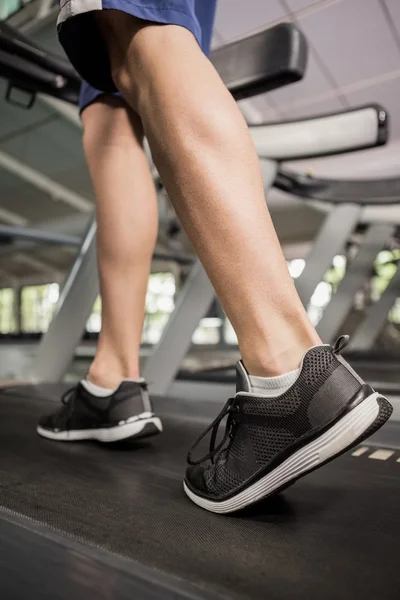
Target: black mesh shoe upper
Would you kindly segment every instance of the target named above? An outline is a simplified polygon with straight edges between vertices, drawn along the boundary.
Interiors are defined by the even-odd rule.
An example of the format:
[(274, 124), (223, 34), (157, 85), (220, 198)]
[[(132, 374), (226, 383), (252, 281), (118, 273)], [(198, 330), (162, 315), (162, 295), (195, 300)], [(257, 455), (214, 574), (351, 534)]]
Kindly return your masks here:
[[(283, 395), (273, 398), (261, 397), (246, 391), (240, 391), (227, 404), (221, 414), (207, 430), (212, 431), (210, 453), (200, 461), (193, 461), (189, 452), (188, 460), (193, 466), (188, 468), (186, 482), (195, 493), (218, 500), (227, 498), (267, 473), (298, 449), (319, 435), (351, 407), (374, 391), (366, 386), (339, 354), (343, 343), (341, 337), (335, 347), (321, 346), (310, 349), (304, 357), (299, 377), (293, 385)], [(216, 447), (216, 429), (226, 414), (227, 416), (226, 433), (221, 443)], [(238, 387), (246, 388), (243, 366), (238, 367)]]
[(91, 394), (81, 383), (66, 392), (62, 398), (62, 406), (51, 415), (42, 417), (39, 421), (39, 427), (53, 431), (76, 430), (109, 427), (113, 427), (135, 416), (145, 412), (152, 413), (152, 408), (145, 382), (123, 381), (114, 393), (106, 397), (98, 397)]

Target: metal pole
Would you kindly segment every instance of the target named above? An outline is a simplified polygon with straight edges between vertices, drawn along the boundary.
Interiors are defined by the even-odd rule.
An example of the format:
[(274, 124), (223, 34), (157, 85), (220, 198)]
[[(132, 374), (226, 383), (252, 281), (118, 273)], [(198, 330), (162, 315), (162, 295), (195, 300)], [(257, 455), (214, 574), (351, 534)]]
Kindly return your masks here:
[(55, 383), (61, 381), (72, 360), (76, 348), (80, 341), (95, 300), (99, 292), (95, 239), (96, 229), (96, 222), (93, 218), (88, 229), (79, 252), (63, 287), (57, 306), (56, 311), (47, 333), (43, 336), (34, 361), (31, 373), (31, 379), (36, 382), (45, 381)]
[(196, 261), (179, 294), (175, 309), (171, 315), (158, 344), (146, 362), (143, 375), (151, 385), (151, 393), (163, 395), (167, 393), (191, 344), (192, 336), (198, 325), (209, 309), (215, 294), (214, 290), (200, 262)]
[(333, 209), (326, 218), (318, 233), (315, 241), (306, 260), (306, 264), (302, 273), (296, 281), (296, 287), (301, 300), (304, 306), (307, 307), (316, 287), (322, 280), (326, 272), (332, 264), (334, 256), (343, 252), (346, 244), (358, 221), (362, 208), (354, 204), (345, 204)]
[(81, 242), (79, 237), (45, 231), (38, 229), (0, 225), (0, 236), (6, 237), (23, 239), (36, 242), (63, 245), (79, 246)]
[(80, 195), (53, 180), (4, 152), (0, 150), (0, 167), (5, 169), (20, 179), (29, 183), (38, 189), (48, 194), (55, 201), (59, 200), (77, 210), (84, 212), (92, 212), (94, 208), (93, 203)]
[(352, 337), (349, 346), (349, 350), (368, 350), (372, 349), (379, 335), (383, 329), (387, 321), (389, 311), (393, 306), (397, 298), (400, 297), (400, 268), (398, 268), (380, 299), (370, 307), (365, 318), (361, 323)]
[(332, 341), (334, 337), (338, 334), (341, 326), (353, 307), (355, 294), (361, 289), (370, 276), (376, 256), (384, 247), (388, 240), (394, 232), (394, 227), (390, 225), (377, 224), (370, 227), (366, 233), (357, 253), (351, 262), (343, 279), (339, 285), (337, 290), (326, 308), (320, 321), (317, 327), (317, 331), (321, 338), (326, 343)]

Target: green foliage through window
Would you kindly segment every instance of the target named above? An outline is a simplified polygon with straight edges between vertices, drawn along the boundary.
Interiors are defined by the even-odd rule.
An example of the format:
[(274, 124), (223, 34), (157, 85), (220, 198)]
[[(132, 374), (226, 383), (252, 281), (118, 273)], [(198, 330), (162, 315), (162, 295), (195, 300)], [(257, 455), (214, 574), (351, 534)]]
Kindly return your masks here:
[(0, 290), (0, 334), (5, 334), (12, 333), (16, 331), (16, 325), (14, 305), (15, 293), (12, 288), (6, 288)]
[(0, 20), (4, 20), (8, 18), (20, 10), (26, 5), (33, 1), (31, 0), (1, 0), (0, 5)]
[(31, 333), (43, 333), (47, 331), (59, 296), (59, 285), (56, 283), (33, 286), (26, 286), (22, 289), (21, 300), (21, 326), (22, 332)]

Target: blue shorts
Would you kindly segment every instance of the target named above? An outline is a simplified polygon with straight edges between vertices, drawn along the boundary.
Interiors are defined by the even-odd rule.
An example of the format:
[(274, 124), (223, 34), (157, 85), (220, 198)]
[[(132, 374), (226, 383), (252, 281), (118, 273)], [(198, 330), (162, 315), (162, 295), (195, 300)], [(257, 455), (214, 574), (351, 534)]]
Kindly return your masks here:
[(172, 24), (185, 27), (192, 32), (205, 54), (209, 55), (217, 0), (61, 0), (61, 8), (58, 20), (58, 28), (59, 38), (69, 59), (84, 81), (82, 85), (80, 97), (80, 107), (81, 111), (95, 100), (100, 95), (106, 92), (118, 93), (112, 80), (107, 49), (98, 29), (93, 11), (107, 9), (116, 9), (144, 20), (165, 24)]

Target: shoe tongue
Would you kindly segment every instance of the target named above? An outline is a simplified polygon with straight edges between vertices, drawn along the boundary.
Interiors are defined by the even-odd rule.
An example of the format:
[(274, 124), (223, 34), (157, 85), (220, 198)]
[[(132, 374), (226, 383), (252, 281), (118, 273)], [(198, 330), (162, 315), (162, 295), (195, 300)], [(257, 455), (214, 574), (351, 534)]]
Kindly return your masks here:
[(241, 392), (251, 392), (251, 385), (247, 371), (244, 366), (240, 359), (236, 364), (236, 393)]

